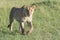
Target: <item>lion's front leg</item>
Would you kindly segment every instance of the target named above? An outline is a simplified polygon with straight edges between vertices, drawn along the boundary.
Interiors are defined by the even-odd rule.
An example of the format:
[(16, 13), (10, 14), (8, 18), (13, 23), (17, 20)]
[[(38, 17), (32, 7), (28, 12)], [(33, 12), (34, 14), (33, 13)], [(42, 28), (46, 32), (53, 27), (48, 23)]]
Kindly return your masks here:
[(21, 22), (19, 25), (19, 29), (22, 34), (24, 35), (25, 33), (24, 26), (24, 22)]
[(26, 33), (29, 34), (33, 31), (33, 26), (32, 22), (27, 22), (27, 23), (30, 28), (28, 32)]

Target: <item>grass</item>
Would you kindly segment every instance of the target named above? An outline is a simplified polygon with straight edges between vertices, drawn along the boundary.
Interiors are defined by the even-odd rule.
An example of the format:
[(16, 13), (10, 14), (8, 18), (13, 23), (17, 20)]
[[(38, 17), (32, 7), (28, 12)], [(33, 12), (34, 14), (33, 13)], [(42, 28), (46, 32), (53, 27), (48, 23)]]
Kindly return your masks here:
[[(0, 0), (0, 40), (60, 40), (60, 1), (58, 0), (29, 0), (31, 1), (27, 0)], [(34, 29), (32, 33), (33, 34), (26, 35), (22, 35), (20, 34), (18, 29), (18, 25), (17, 21), (14, 21), (13, 26), (13, 32), (12, 33), (10, 32), (9, 31), (7, 27), (7, 26), (9, 22), (9, 17), (10, 11), (13, 6), (20, 7), (25, 4), (29, 5), (32, 4), (33, 2), (36, 6), (36, 9), (33, 15), (33, 21)], [(25, 25), (26, 26), (25, 29), (29, 28)]]

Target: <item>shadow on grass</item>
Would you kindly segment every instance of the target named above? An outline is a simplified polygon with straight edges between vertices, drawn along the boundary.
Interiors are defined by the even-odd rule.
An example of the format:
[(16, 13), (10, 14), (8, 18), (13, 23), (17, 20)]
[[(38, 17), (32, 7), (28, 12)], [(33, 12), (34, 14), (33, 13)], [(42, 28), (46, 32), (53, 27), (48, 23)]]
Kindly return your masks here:
[(41, 5), (50, 7), (51, 8), (55, 8), (55, 5), (60, 4), (60, 2), (52, 1), (43, 1), (41, 2), (40, 2), (32, 3), (37, 6), (41, 6)]
[[(55, 1), (45, 1), (41, 2), (37, 2), (32, 4), (38, 5), (42, 5), (43, 4), (49, 6), (51, 4), (57, 4), (57, 2)], [(59, 2), (58, 1), (58, 3), (59, 3)]]
[(5, 30), (0, 30), (1, 33), (5, 35), (12, 35), (21, 34), (17, 31), (19, 30), (16, 30), (12, 32)]

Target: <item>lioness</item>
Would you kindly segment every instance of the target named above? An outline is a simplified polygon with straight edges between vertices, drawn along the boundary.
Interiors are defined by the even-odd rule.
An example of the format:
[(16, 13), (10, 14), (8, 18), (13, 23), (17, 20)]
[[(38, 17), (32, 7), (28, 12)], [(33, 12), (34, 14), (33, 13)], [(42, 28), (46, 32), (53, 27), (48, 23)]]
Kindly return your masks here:
[(27, 34), (31, 33), (33, 29), (32, 18), (33, 13), (35, 9), (35, 5), (27, 6), (25, 5), (20, 8), (13, 7), (11, 10), (9, 18), (9, 23), (8, 27), (10, 30), (11, 32), (12, 30), (12, 26), (11, 25), (15, 18), (18, 22), (19, 24), (19, 29), (23, 35), (24, 33), (25, 35), (24, 27), (24, 23), (27, 22), (27, 23), (30, 27), (29, 31), (25, 33)]

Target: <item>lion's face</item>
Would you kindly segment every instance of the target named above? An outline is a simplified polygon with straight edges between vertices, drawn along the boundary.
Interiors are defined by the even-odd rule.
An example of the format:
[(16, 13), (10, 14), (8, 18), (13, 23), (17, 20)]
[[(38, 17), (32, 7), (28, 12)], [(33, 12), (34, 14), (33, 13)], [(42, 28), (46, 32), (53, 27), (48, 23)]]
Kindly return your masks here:
[(28, 13), (27, 12), (28, 16), (32, 15), (35, 9), (35, 5), (31, 5), (33, 6), (28, 7), (28, 11), (27, 9)]
[(22, 7), (24, 10), (25, 13), (26, 11), (25, 15), (28, 16), (32, 15), (34, 11), (36, 6), (34, 5), (29, 6), (25, 5), (22, 6)]

